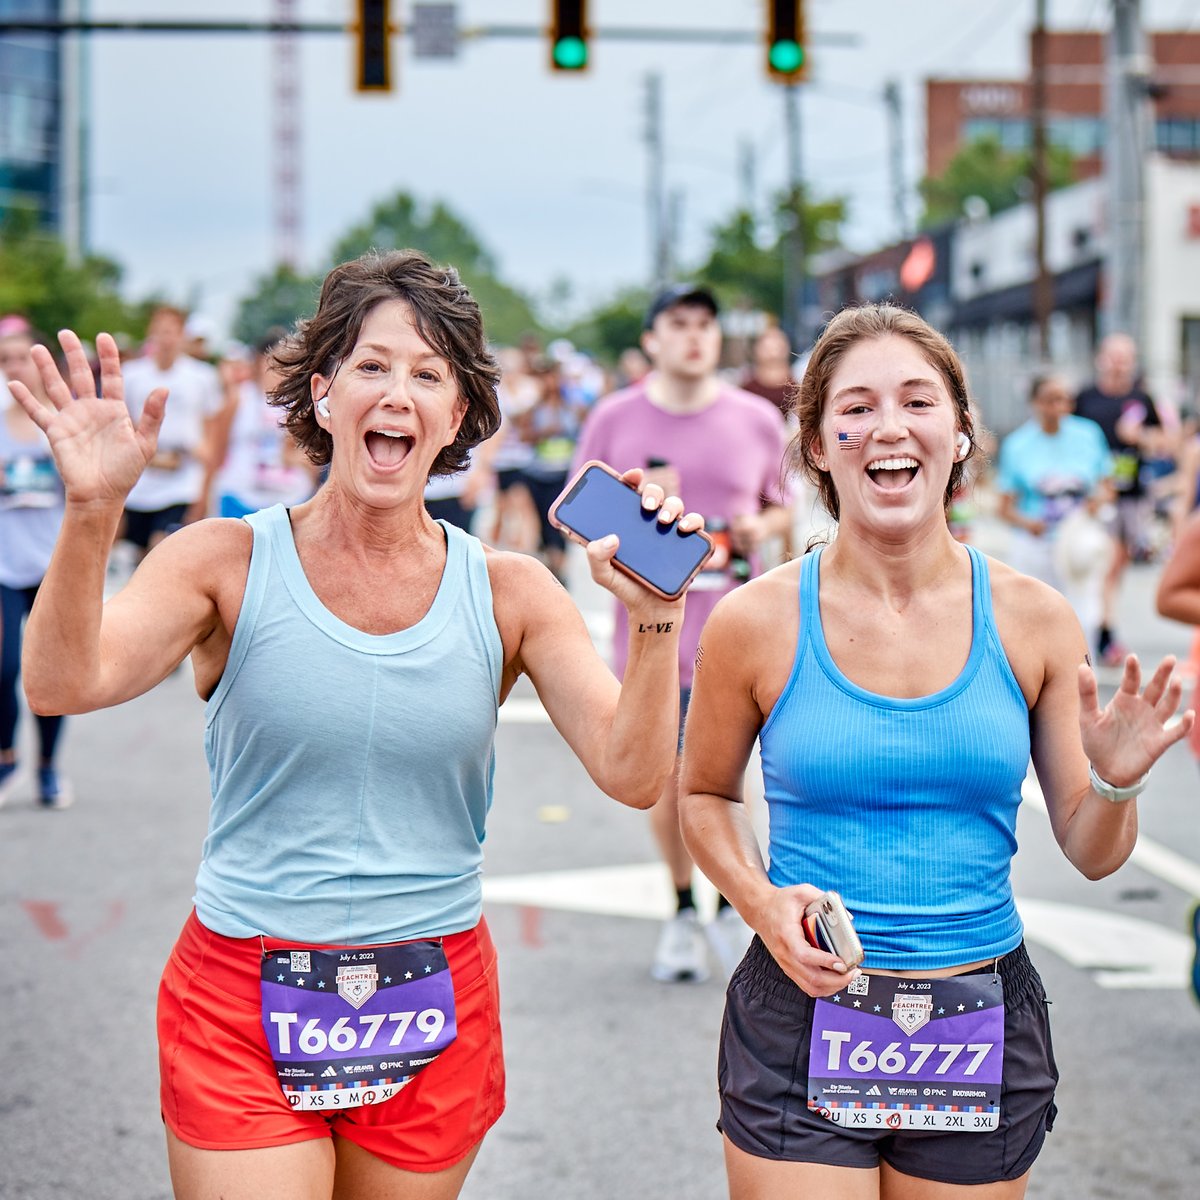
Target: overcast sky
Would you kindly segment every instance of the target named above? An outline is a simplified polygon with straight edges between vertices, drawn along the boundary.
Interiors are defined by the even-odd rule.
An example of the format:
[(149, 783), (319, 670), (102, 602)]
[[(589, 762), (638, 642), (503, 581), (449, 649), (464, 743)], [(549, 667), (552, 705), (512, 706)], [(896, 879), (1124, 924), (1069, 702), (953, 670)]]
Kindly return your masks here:
[[(782, 89), (766, 81), (760, 45), (692, 46), (596, 41), (591, 70), (583, 77), (553, 75), (543, 39), (473, 41), (452, 64), (413, 60), (406, 40), (397, 43), (398, 88), (382, 98), (353, 92), (350, 38), (306, 35), (302, 40), (303, 246), (307, 266), (321, 264), (333, 240), (380, 199), (405, 188), (424, 200), (442, 199), (462, 215), (497, 257), (504, 277), (541, 298), (558, 276), (573, 282), (577, 305), (603, 299), (621, 285), (643, 281), (650, 270), (643, 108), (647, 73), (662, 75), (666, 186), (682, 196), (682, 256), (695, 262), (710, 227), (743, 201), (742, 148), (752, 144), (761, 204), (786, 178)], [(157, 291), (227, 322), (237, 298), (273, 262), (270, 41), (264, 36), (97, 35), (91, 55), (92, 147), (91, 246), (124, 264), (131, 297)], [(846, 240), (858, 250), (885, 243), (896, 235), (883, 87), (890, 78), (901, 83), (909, 184), (920, 176), (924, 134), (922, 79), (927, 76), (1018, 77), (1025, 69), (1032, 0), (809, 0), (813, 77), (802, 94), (803, 167), (816, 195), (846, 195), (851, 206)], [(764, 0), (590, 0), (592, 25), (761, 28)], [(89, 0), (94, 17), (270, 17), (272, 0)], [(462, 25), (545, 22), (549, 0), (459, 0)], [(1110, 0), (1048, 0), (1051, 27), (1100, 29), (1106, 26)], [(1143, 0), (1148, 27), (1200, 28), (1200, 0)], [(346, 20), (352, 0), (300, 0), (303, 19)], [(821, 34), (853, 34), (855, 45), (821, 44)]]

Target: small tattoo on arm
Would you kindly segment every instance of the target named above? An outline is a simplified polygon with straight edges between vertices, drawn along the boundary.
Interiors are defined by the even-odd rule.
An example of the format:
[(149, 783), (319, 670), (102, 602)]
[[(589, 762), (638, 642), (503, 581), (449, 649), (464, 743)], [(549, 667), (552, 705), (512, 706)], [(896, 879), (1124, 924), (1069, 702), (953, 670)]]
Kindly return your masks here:
[(674, 621), (654, 623), (649, 624), (639, 623), (638, 628), (638, 632), (645, 633), (669, 633), (673, 630)]
[(701, 668), (703, 657), (703, 648), (701, 644), (697, 649), (694, 662), (694, 671), (698, 672)]

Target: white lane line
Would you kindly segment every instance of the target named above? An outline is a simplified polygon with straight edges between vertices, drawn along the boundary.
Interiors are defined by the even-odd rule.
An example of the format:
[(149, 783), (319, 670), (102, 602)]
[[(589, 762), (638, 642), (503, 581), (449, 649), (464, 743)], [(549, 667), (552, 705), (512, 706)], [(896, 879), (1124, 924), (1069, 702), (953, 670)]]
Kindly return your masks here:
[[(669, 918), (675, 911), (676, 899), (665, 868), (656, 862), (506, 876), (484, 876), (483, 895), (485, 902), (535, 906), (567, 911), (661, 921)], [(696, 892), (701, 910), (715, 909), (715, 890), (698, 875)]]
[[(1017, 905), (1030, 940), (1041, 944), (1077, 968), (1088, 971), (1100, 986), (1111, 988), (1186, 988), (1193, 945), (1188, 937), (1148, 921), (1100, 910), (1041, 900), (1018, 898)], [(675, 898), (662, 864), (648, 863), (484, 878), (484, 902), (658, 921), (666, 920), (674, 911)], [(710, 916), (715, 906), (715, 890), (698, 877), (697, 899), (703, 915)]]
[(551, 719), (538, 698), (509, 697), (499, 709), (498, 716), (499, 723), (527, 724), (549, 723)]
[[(1143, 869), (1191, 896), (1200, 899), (1200, 865), (1157, 842), (1143, 834), (1140, 834), (1129, 859)], [(1022, 797), (1025, 802), (1044, 815), (1048, 815), (1044, 795), (1032, 769), (1022, 787)]]
[(1112, 989), (1149, 988), (1185, 988), (1188, 984), (1193, 948), (1191, 938), (1147, 920), (1091, 908), (1028, 898), (1016, 899), (1027, 939), (1039, 943), (1078, 969), (1089, 971), (1100, 986)]

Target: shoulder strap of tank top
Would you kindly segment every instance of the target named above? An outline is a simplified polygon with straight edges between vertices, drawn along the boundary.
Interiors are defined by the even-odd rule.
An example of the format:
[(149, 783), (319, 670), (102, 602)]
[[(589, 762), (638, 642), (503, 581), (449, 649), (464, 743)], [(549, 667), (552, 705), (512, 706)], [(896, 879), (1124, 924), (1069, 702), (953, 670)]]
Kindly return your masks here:
[(973, 616), (977, 629), (986, 629), (995, 634), (995, 628), (989, 572), (986, 557), (976, 548), (968, 544), (965, 546), (971, 561), (972, 573)]
[(266, 592), (273, 552), (272, 535), (282, 521), (286, 523), (288, 519), (286, 510), (281, 504), (251, 513), (243, 518), (252, 530), (253, 540), (244, 591), (225, 666), (221, 679), (206, 705), (206, 725), (211, 723), (246, 657)]
[(440, 522), (446, 533), (449, 559), (448, 569), (459, 554), (466, 593), (489, 659), (498, 697), (503, 667), (503, 648), (496, 620), (485, 549), (479, 539), (447, 522)]
[(799, 589), (799, 604), (800, 608), (797, 653), (805, 643), (806, 639), (811, 640), (819, 636), (820, 630), (819, 595), (819, 567), (820, 557), (825, 547), (819, 545), (803, 556)]

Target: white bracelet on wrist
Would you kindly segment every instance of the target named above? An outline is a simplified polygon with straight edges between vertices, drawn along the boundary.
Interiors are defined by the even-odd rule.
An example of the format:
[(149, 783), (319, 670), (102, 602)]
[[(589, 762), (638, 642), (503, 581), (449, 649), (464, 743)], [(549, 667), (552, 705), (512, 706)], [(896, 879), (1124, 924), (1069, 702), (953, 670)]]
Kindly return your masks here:
[(1149, 771), (1133, 784), (1125, 787), (1120, 787), (1110, 784), (1099, 776), (1093, 765), (1089, 761), (1089, 776), (1091, 787), (1099, 796), (1111, 802), (1118, 803), (1127, 801), (1137, 796), (1145, 789), (1149, 776)]

